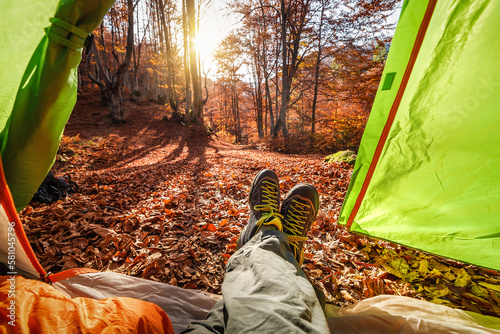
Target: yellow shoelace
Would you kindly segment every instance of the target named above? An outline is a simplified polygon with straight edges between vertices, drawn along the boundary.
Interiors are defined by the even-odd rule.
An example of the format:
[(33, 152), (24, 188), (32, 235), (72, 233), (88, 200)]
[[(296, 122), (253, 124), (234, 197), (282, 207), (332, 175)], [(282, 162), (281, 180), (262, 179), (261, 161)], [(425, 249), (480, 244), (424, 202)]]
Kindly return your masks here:
[(292, 201), (290, 209), (287, 214), (286, 226), (289, 234), (287, 234), (288, 241), (299, 264), (302, 265), (304, 257), (303, 250), (300, 243), (308, 239), (307, 237), (302, 235), (304, 228), (301, 224), (307, 219), (310, 212), (310, 208), (307, 204), (301, 203), (293, 199)]
[(288, 237), (290, 242), (298, 241), (302, 241), (308, 238), (302, 235), (304, 227), (300, 225), (307, 219), (310, 212), (309, 205), (299, 202), (294, 199), (292, 201), (290, 209), (287, 215), (286, 225), (289, 233)]
[(274, 225), (279, 231), (283, 231), (283, 229), (281, 221), (283, 217), (279, 212), (279, 208), (276, 199), (277, 185), (271, 182), (267, 181), (262, 181), (262, 201), (264, 204), (254, 206), (254, 210), (259, 211), (263, 211), (262, 216), (257, 223), (258, 228), (262, 225)]

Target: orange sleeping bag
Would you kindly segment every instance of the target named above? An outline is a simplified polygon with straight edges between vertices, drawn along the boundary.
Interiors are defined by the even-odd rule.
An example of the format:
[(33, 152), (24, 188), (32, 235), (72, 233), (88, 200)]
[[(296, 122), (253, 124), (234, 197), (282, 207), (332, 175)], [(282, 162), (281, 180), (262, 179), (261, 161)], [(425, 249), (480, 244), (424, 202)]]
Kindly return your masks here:
[(167, 315), (161, 308), (154, 304), (136, 299), (124, 297), (109, 298), (101, 300), (97, 300), (89, 298), (69, 298), (50, 285), (39, 281), (26, 279), (20, 276), (0, 276), (0, 333), (139, 333), (174, 333), (173, 327)]

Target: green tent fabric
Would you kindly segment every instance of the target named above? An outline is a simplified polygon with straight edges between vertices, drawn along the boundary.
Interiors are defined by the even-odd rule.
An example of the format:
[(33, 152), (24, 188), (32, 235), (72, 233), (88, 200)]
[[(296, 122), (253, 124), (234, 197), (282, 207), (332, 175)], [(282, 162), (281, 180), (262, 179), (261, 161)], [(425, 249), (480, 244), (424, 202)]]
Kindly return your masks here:
[(338, 222), (348, 225), (352, 231), (391, 241), (442, 256), (493, 269), (500, 269), (500, 61), (500, 21), (497, 14), (500, 10), (500, 2), (481, 0), (469, 1), (447, 0), (405, 1), (380, 85), (361, 144), (346, 198)]
[(100, 23), (115, 0), (62, 0), (58, 3), (52, 0), (47, 1), (13, 1), (3, 4), (0, 14), (1, 30), (0, 49), (3, 86), (0, 90), (0, 146), (2, 159), (5, 167), (5, 176), (13, 195), (16, 208), (20, 211), (29, 201), (53, 164), (64, 127), (76, 102), (77, 88), (77, 69), (81, 59), (82, 50), (90, 34)]

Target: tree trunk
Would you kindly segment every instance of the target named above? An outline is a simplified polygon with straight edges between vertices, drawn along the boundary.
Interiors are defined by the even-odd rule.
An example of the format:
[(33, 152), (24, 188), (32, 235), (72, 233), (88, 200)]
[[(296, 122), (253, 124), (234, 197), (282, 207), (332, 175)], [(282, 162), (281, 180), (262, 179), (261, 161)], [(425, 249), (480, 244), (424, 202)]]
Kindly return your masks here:
[(101, 61), (100, 56), (96, 47), (94, 43), (91, 49), (96, 61), (96, 69), (97, 77), (95, 78), (91, 75), (89, 70), (89, 79), (93, 82), (98, 85), (101, 97), (101, 103), (104, 107), (108, 105), (109, 95), (109, 88), (112, 84), (111, 79), (108, 74), (105, 70), (103, 66)]
[(114, 122), (120, 123), (125, 122), (125, 118), (120, 104), (121, 98), (121, 94), (120, 89), (123, 82), (123, 78), (129, 67), (131, 61), (132, 53), (134, 46), (134, 18), (134, 11), (133, 0), (127, 0), (128, 14), (127, 44), (126, 48), (126, 52), (124, 60), (118, 67), (117, 71), (113, 77), (113, 84), (110, 90), (111, 96), (108, 102), (111, 110), (111, 116)]
[(281, 8), (281, 39), (282, 61), (282, 97), (278, 121), (276, 125), (276, 133), (282, 130), (283, 136), (287, 138), (288, 134), (286, 123), (286, 113), (288, 108), (288, 104), (290, 99), (289, 93), (291, 88), (291, 83), (289, 84), (288, 54), (287, 31), (287, 13), (285, 4), (285, 0), (280, 0)]
[[(310, 0), (306, 0), (297, 5), (293, 8), (294, 12), (292, 13), (292, 6), (289, 2), (287, 9), (285, 5), (285, 0), (281, 0), (281, 26), (282, 60), (282, 98), (280, 110), (280, 116), (277, 125), (277, 131), (281, 130), (284, 137), (288, 137), (287, 116), (290, 100), (293, 79), (301, 61), (298, 56), (299, 56), (301, 37), (302, 31), (306, 22), (306, 16), (309, 10), (309, 4)], [(293, 26), (288, 32), (288, 25)], [(298, 16), (294, 20), (292, 14)], [(292, 47), (289, 49), (289, 43)]]
[[(133, 72), (133, 78), (132, 91), (137, 95), (139, 95), (138, 81), (138, 75), (137, 77), (139, 65), (140, 64), (141, 48), (142, 43), (139, 43), (138, 47), (137, 48), (137, 56), (136, 53), (136, 49), (134, 46), (132, 59), (133, 61), (133, 66), (132, 64)], [(136, 15), (136, 19), (135, 26), (137, 29), (136, 33), (138, 37), (139, 35), (139, 15)]]
[(319, 72), (321, 63), (322, 51), (322, 35), (324, 15), (325, 8), (323, 0), (321, 0), (321, 11), (319, 27), (318, 36), (318, 48), (316, 62), (314, 81), (314, 91), (311, 112), (311, 134), (315, 134), (316, 113), (317, 99), (318, 95), (319, 83)]
[(235, 138), (235, 142), (240, 143), (241, 143), (241, 125), (239, 111), (239, 105), (237, 89), (235, 85), (233, 85), (232, 91), (233, 99), (232, 97), (233, 103), (233, 112), (234, 118)]
[(260, 84), (257, 84), (256, 100), (257, 110), (257, 123), (258, 133), (259, 139), (263, 139), (264, 135), (263, 122), (263, 105), (262, 90), (260, 86)]
[[(112, 76), (108, 75), (109, 69), (102, 66), (99, 54), (94, 45), (93, 49), (99, 75), (98, 79), (90, 77), (92, 81), (96, 82), (99, 86), (101, 91), (101, 95), (106, 101), (110, 108), (110, 112), (113, 122), (120, 123), (125, 122), (125, 117), (121, 105), (121, 87), (123, 83), (125, 74), (128, 70), (130, 65), (134, 46), (134, 11), (133, 0), (127, 0), (128, 14), (127, 43), (125, 56), (122, 63), (118, 67), (116, 71)], [(118, 61), (115, 53), (114, 55), (115, 61)]]
[(199, 74), (197, 58), (197, 52), (195, 48), (196, 30), (196, 22), (195, 7), (194, 0), (186, 0), (187, 19), (188, 23), (189, 31), (190, 67), (191, 76), (193, 92), (193, 111), (192, 115), (191, 122), (195, 124), (203, 124), (203, 102), (201, 80)]
[(261, 84), (262, 80), (261, 65), (262, 67), (261, 56), (261, 50), (259, 42), (254, 53), (253, 52), (254, 58), (254, 67), (253, 65), (255, 79), (254, 88), (254, 92), (255, 100), (254, 98), (255, 107), (257, 115), (256, 120), (259, 139), (261, 139), (264, 137), (263, 122), (263, 97)]
[[(262, 42), (262, 52), (263, 72), (265, 85), (266, 103), (266, 111), (269, 110), (269, 122), (270, 120), (269, 128), (272, 132), (274, 128), (274, 119), (272, 102), (270, 90), (269, 79), (269, 75), (267, 57), (267, 49), (266, 38), (261, 38)], [(263, 34), (267, 34), (267, 23), (264, 8), (265, 8), (262, 0), (260, 0), (261, 11), (262, 13), (263, 30)], [(266, 114), (266, 120), (265, 124), (267, 129), (267, 111)]]
[(227, 89), (225, 85), (221, 87), (223, 88), (224, 105), (224, 111), (225, 129), (223, 130), (228, 131), (229, 129), (229, 113), (228, 108), (227, 93)]
[(185, 101), (186, 99), (185, 108), (185, 119), (188, 120), (190, 116), (188, 115), (192, 110), (191, 84), (190, 79), (190, 73), (188, 57), (189, 53), (188, 34), (187, 18), (186, 7), (186, 0), (183, 0), (182, 5), (182, 16), (183, 38), (183, 45), (184, 53), (183, 57), (184, 67), (185, 89)]
[(173, 63), (172, 48), (171, 44), (170, 27), (170, 20), (165, 19), (165, 8), (163, 0), (157, 0), (159, 5), (159, 13), (163, 29), (163, 37), (165, 53), (167, 58), (167, 74), (166, 72), (167, 80), (167, 99), (169, 103), (170, 107), (174, 113), (178, 113), (178, 100), (175, 88), (176, 85), (175, 80), (175, 67)]
[[(275, 105), (276, 115), (274, 121), (274, 125), (271, 129), (271, 134), (272, 138), (276, 138), (278, 134), (279, 130), (277, 126), (279, 119), (280, 114), (279, 111), (279, 94), (280, 96), (279, 87), (279, 70), (278, 66), (275, 66), (275, 76), (276, 80), (275, 85)], [(279, 58), (280, 48), (281, 43), (281, 38), (276, 40), (277, 45), (276, 46), (276, 60), (280, 59)]]

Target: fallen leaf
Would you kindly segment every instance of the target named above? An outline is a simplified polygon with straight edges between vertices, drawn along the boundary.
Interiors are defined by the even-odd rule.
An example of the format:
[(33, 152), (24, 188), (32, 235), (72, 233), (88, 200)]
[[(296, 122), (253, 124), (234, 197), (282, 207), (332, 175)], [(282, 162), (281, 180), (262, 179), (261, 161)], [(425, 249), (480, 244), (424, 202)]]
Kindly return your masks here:
[(465, 269), (462, 268), (457, 275), (454, 285), (458, 287), (464, 287), (468, 285), (471, 281), (471, 277), (470, 276)]

